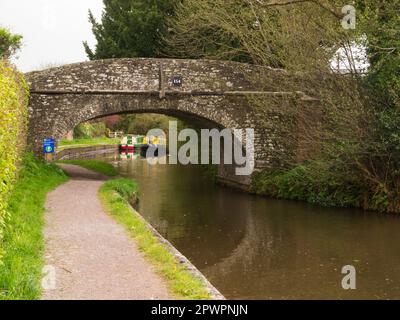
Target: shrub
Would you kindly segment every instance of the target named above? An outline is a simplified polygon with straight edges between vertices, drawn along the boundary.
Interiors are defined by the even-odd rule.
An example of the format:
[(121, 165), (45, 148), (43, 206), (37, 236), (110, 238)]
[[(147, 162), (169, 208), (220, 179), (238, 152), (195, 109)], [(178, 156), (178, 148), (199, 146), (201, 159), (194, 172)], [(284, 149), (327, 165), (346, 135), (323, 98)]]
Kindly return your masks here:
[(18, 35), (14, 35), (10, 33), (7, 29), (1, 28), (0, 29), (0, 59), (7, 59), (11, 56), (20, 48), (21, 44), (22, 36)]
[(303, 201), (325, 206), (331, 206), (346, 207), (350, 206), (363, 207), (368, 196), (368, 192), (362, 184), (361, 185), (357, 176), (346, 174), (349, 170), (351, 173), (351, 168), (346, 168), (342, 163), (338, 163), (333, 160), (325, 161), (313, 161), (293, 168), (287, 171), (277, 171), (273, 172), (267, 171), (257, 173), (253, 175), (252, 184), (251, 188), (254, 193), (278, 198)]
[(8, 197), (12, 189), (17, 169), (18, 162), (23, 148), (25, 144), (25, 137), (27, 118), (28, 88), (26, 83), (21, 74), (17, 73), (5, 60), (0, 60), (0, 241), (2, 237), (2, 233), (5, 223), (7, 204)]
[(74, 132), (74, 138), (76, 139), (83, 138), (87, 138), (102, 137), (106, 135), (107, 129), (105, 123), (100, 122), (96, 123), (92, 123), (87, 122), (83, 123), (82, 123), (75, 127)]

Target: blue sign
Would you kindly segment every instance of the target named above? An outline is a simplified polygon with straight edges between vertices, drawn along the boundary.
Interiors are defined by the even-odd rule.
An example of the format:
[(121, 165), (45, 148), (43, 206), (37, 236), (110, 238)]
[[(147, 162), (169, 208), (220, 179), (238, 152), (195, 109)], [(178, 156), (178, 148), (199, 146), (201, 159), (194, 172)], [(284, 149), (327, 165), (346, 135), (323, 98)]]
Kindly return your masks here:
[(55, 139), (53, 138), (43, 139), (43, 152), (46, 154), (50, 154), (55, 153)]

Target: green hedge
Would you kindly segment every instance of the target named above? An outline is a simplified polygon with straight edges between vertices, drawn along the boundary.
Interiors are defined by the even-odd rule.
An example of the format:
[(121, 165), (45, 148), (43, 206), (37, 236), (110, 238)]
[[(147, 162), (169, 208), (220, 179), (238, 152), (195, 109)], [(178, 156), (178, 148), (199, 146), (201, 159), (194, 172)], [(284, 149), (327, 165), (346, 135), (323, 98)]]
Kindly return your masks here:
[[(7, 213), (7, 200), (12, 189), (14, 180), (16, 175), (18, 162), (25, 143), (25, 136), (27, 120), (28, 87), (22, 75), (16, 71), (6, 60), (0, 60), (0, 241), (1, 241)], [(0, 247), (0, 262), (2, 254), (2, 247)]]

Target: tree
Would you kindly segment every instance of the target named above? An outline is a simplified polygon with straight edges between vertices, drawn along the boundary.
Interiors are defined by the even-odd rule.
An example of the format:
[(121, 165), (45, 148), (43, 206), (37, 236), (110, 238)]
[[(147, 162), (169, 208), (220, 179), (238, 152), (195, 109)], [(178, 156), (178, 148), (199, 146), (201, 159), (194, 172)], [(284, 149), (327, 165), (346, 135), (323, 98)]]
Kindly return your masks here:
[(0, 28), (0, 58), (8, 59), (9, 58), (19, 50), (21, 46), (22, 36), (20, 35), (10, 33), (7, 29), (3, 28)]
[(110, 58), (154, 57), (159, 56), (159, 43), (162, 36), (168, 31), (164, 19), (173, 15), (175, 4), (180, 0), (104, 0), (104, 7), (101, 23), (97, 22), (92, 13), (89, 10), (89, 19), (92, 25), (92, 29), (97, 41), (95, 51), (93, 51), (85, 41), (84, 44), (86, 52), (90, 60)]
[(383, 0), (379, 1), (369, 0), (358, 0), (358, 7), (361, 13), (360, 18), (361, 28), (364, 30), (366, 37), (365, 45), (368, 49), (368, 56), (370, 63), (370, 71), (368, 75), (368, 82), (370, 90), (374, 91), (373, 96), (379, 99), (382, 104), (386, 106), (396, 106), (400, 110), (400, 0)]
[[(248, 62), (275, 67), (289, 68), (309, 64), (310, 59), (319, 60), (323, 56), (329, 56), (331, 52), (321, 52), (322, 47), (332, 50), (328, 45), (344, 34), (335, 35), (340, 29), (340, 3), (337, 7), (335, 2), (345, 2), (343, 1), (311, 0), (274, 1), (254, 0), (234, 0), (230, 1), (216, 0), (186, 0), (177, 6), (174, 16), (168, 18), (169, 33), (165, 35), (164, 40), (166, 47), (164, 51), (167, 55), (185, 57), (218, 59)], [(299, 63), (300, 59), (307, 60)], [(326, 61), (321, 61), (327, 65)]]
[[(301, 143), (309, 150), (315, 150), (304, 165), (308, 177), (312, 177), (309, 187), (320, 190), (325, 197), (343, 194), (348, 198), (367, 203), (369, 208), (400, 212), (400, 138), (398, 133), (400, 129), (399, 91), (399, 0), (358, 0), (352, 2), (357, 10), (357, 25), (355, 30), (342, 29), (342, 8), (350, 2), (342, 0), (222, 0), (186, 0), (176, 8), (174, 17), (168, 19), (168, 25), (171, 30), (165, 37), (166, 52), (200, 58), (241, 60), (237, 57), (245, 57), (250, 62), (265, 66), (283, 68), (288, 76), (280, 83), (268, 76), (261, 78), (268, 90), (302, 91), (320, 102), (311, 108), (298, 108), (293, 102), (285, 104), (282, 97), (275, 105), (262, 97), (250, 97), (253, 104), (265, 113), (260, 119), (283, 114), (293, 116), (281, 126), (295, 124), (303, 127), (299, 135), (290, 135), (290, 127), (284, 140), (297, 142), (300, 136)], [(356, 69), (357, 61), (354, 50), (355, 44), (365, 44), (371, 65), (366, 77)], [(332, 69), (332, 59), (339, 50), (343, 52), (350, 74), (339, 74)], [(302, 176), (292, 175), (288, 177), (290, 187), (301, 185)], [(298, 194), (308, 193), (300, 188), (293, 191)], [(296, 158), (288, 165), (297, 166)], [(309, 118), (310, 113), (318, 117)]]
[(146, 135), (149, 130), (156, 128), (160, 129), (167, 133), (169, 129), (169, 121), (173, 119), (165, 115), (153, 114), (135, 114), (131, 115), (122, 115), (120, 121), (116, 123), (113, 127), (114, 130), (122, 131), (125, 133), (133, 134)]
[[(241, 28), (241, 25), (234, 25), (238, 17), (249, 19), (248, 10), (248, 4), (244, 1), (240, 0), (226, 1), (215, 1), (209, 0), (197, 1), (187, 0), (177, 4), (175, 11), (175, 15), (167, 19), (169, 32), (163, 37), (164, 45), (162, 51), (165, 56), (173, 57), (197, 59), (204, 58), (219, 60), (229, 60), (243, 62), (254, 62), (253, 58), (243, 45), (242, 39), (238, 33), (236, 28)], [(225, 23), (228, 15), (231, 23)]]

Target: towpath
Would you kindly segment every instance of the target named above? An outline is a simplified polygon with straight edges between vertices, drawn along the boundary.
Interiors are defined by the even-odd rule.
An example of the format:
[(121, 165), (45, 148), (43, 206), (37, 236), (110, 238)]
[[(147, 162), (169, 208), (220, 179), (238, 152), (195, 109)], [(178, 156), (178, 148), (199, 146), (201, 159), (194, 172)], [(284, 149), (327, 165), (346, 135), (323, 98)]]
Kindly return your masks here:
[(61, 165), (67, 174), (71, 177), (70, 181), (59, 187), (49, 194), (46, 204), (46, 226), (45, 230), (46, 248), (45, 260), (48, 270), (55, 270), (55, 288), (51, 286), (51, 279), (46, 280), (48, 289), (43, 291), (43, 299), (53, 300), (66, 299), (76, 300), (87, 299), (101, 300), (116, 299), (120, 300), (166, 299), (173, 299), (164, 281), (155, 271), (152, 265), (146, 260), (133, 241), (129, 239), (122, 226), (116, 223), (103, 209), (97, 195), (98, 189), (105, 181), (106, 177), (77, 166), (67, 165)]

